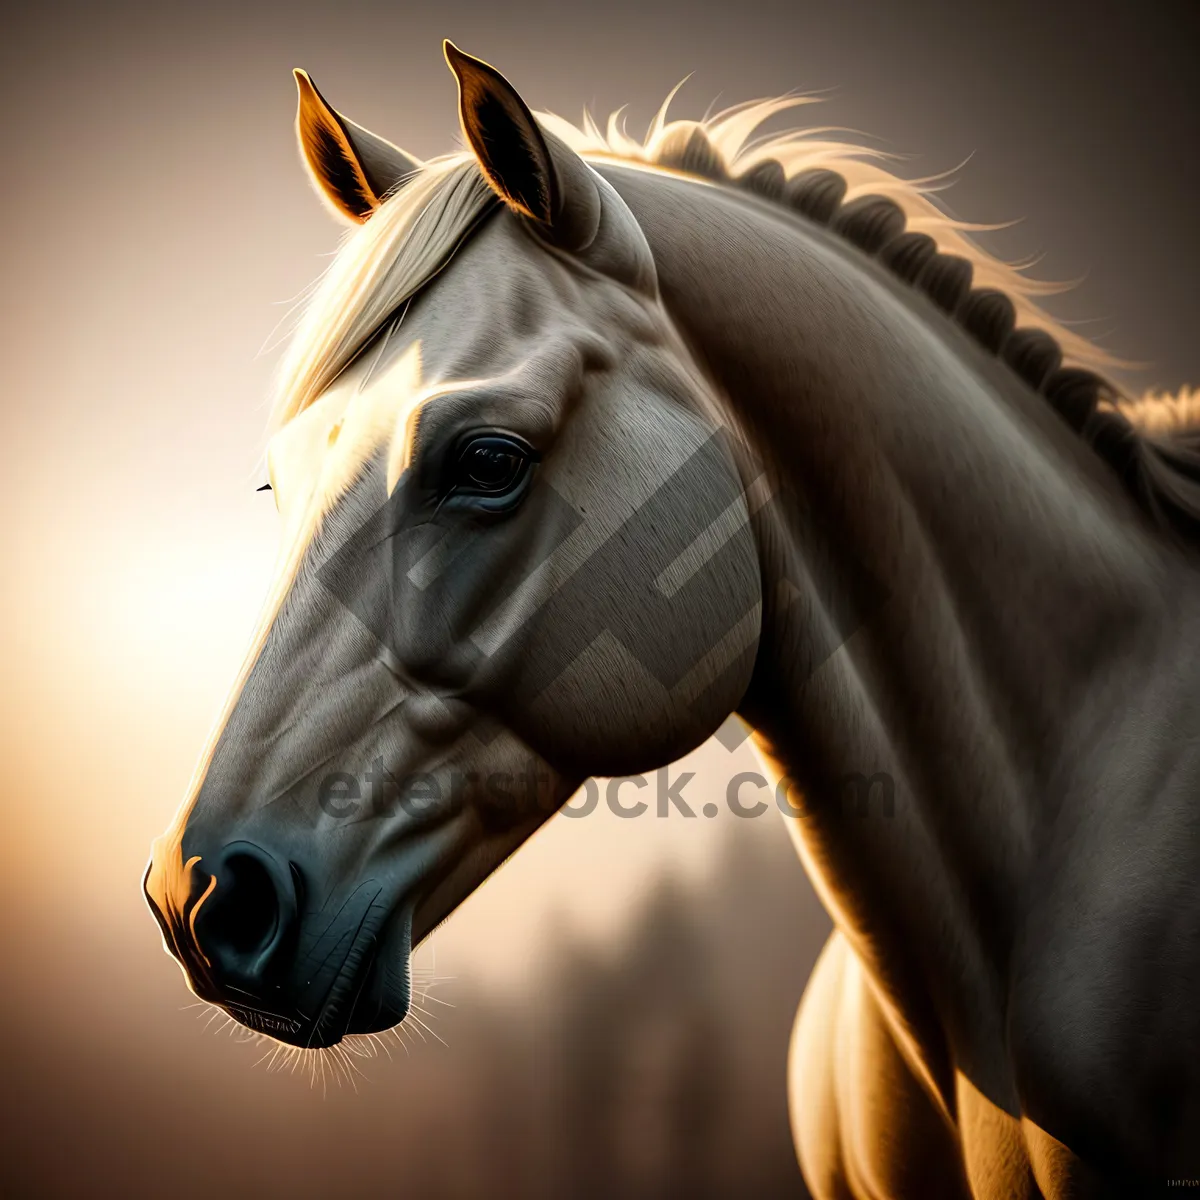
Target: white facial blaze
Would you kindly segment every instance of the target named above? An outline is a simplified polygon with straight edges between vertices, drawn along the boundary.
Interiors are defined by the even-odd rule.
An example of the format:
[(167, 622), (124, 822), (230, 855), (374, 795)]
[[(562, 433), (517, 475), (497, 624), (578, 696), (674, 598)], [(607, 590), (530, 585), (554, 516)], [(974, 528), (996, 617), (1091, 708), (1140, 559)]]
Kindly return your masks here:
[(407, 461), (405, 447), (409, 437), (410, 418), (424, 400), (420, 342), (415, 342), (381, 374), (373, 372), (369, 354), (348, 370), (315, 402), (290, 420), (272, 440), (268, 450), (270, 477), (284, 524), (283, 546), (287, 547), (298, 535), (309, 541), (321, 518), (354, 482), (363, 466), (382, 445), (388, 448), (388, 485), (389, 493)]
[(385, 372), (372, 376), (367, 362), (348, 369), (317, 401), (292, 418), (271, 440), (267, 454), (269, 477), (283, 525), (274, 577), (242, 664), (199, 760), (183, 802), (166, 837), (180, 838), (211, 761), (215, 748), (323, 517), (356, 479), (362, 467), (382, 445), (389, 448), (389, 490), (394, 486), (393, 465), (406, 466), (411, 417), (435, 390), (422, 386), (420, 343), (414, 342)]
[(344, 372), (317, 400), (292, 418), (270, 441), (267, 454), (269, 477), (283, 525), (275, 575), (240, 670), (206, 744), (172, 829), (179, 837), (206, 775), (215, 747), (323, 518), (354, 483), (363, 467), (381, 447), (387, 448), (387, 490), (390, 495), (411, 460), (417, 420), (424, 405), (446, 394), (480, 386), (481, 380), (428, 383), (423, 379), (420, 342), (414, 341), (384, 372), (374, 370), (372, 355), (366, 355)]

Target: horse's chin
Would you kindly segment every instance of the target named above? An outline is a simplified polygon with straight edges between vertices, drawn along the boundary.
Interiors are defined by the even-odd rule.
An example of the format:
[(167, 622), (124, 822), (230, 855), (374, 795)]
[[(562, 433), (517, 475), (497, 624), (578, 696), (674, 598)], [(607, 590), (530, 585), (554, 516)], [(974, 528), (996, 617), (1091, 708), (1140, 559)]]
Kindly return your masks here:
[(331, 986), (319, 1017), (313, 1022), (264, 1017), (260, 1012), (241, 1010), (235, 1005), (222, 1005), (237, 1022), (286, 1044), (306, 1049), (325, 1049), (340, 1043), (346, 1036), (380, 1033), (400, 1024), (408, 1014), (411, 996), (411, 985), (408, 965), (411, 946), (408, 921), (402, 921), (378, 941), (372, 937), (361, 950), (357, 947), (349, 955)]
[(400, 1024), (408, 1015), (411, 999), (411, 983), (409, 963), (411, 948), (406, 924), (401, 944), (380, 949), (365, 966), (354, 1002), (347, 1010), (342, 1036), (383, 1032)]

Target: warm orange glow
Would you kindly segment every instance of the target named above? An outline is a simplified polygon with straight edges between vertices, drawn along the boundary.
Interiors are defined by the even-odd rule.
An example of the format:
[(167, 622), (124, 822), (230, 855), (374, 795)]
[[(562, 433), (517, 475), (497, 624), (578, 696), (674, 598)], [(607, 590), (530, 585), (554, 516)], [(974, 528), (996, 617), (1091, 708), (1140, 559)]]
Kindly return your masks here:
[[(192, 908), (188, 916), (188, 927), (193, 942), (207, 965), (211, 966), (211, 961), (205, 953), (195, 934), (195, 923), (198, 911), (215, 889), (217, 881), (214, 873), (210, 878), (205, 889)], [(193, 866), (201, 861), (200, 856), (194, 856), (184, 865), (185, 878)]]

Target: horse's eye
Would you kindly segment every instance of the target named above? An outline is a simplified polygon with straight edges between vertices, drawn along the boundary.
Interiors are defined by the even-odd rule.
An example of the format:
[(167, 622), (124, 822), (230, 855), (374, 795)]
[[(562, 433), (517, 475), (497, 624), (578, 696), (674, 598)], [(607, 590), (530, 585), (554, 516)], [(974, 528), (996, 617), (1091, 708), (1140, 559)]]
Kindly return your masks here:
[(490, 433), (471, 436), (454, 453), (448, 492), (454, 496), (499, 499), (508, 499), (518, 492), (528, 475), (531, 464), (536, 460), (536, 454), (528, 444), (512, 435)]
[(460, 459), (457, 482), (485, 493), (502, 493), (508, 489), (524, 465), (524, 455), (496, 439), (478, 439), (468, 446)]

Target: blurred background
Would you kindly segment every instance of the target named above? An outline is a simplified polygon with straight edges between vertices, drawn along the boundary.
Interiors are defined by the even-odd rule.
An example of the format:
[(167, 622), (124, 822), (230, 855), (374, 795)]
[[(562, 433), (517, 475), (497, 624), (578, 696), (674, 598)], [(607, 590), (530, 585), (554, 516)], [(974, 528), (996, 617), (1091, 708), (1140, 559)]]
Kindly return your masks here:
[[(261, 468), (266, 400), (281, 320), (336, 246), (338, 233), (304, 182), (293, 141), (293, 66), (306, 66), (337, 108), (423, 157), (451, 148), (457, 136), (454, 87), (438, 47), (444, 35), (500, 66), (534, 105), (574, 117), (627, 104), (631, 128), (642, 128), (668, 89), (691, 71), (677, 113), (793, 90), (821, 90), (828, 102), (802, 119), (866, 131), (917, 175), (968, 164), (946, 199), (956, 214), (987, 222), (1023, 219), (992, 243), (1007, 256), (1041, 255), (1041, 276), (1083, 281), (1055, 307), (1120, 355), (1147, 364), (1136, 386), (1199, 383), (1197, 284), (1200, 9), (1012, 0), (1000, 7), (930, 0), (540, 3), (176, 3), (8, 5), (2, 44), (4, 394), (0, 398), (4, 664), (0, 740), (0, 1192), (9, 1197), (147, 1196), (706, 1197), (803, 1196), (788, 1137), (784, 1062), (792, 1015), (828, 924), (795, 862), (781, 819), (555, 819), (420, 951), (424, 1022), (355, 1073), (280, 1072), (194, 1007), (139, 897), (149, 842), (168, 822), (237, 665), (272, 564), (276, 518)], [(686, 792), (697, 808), (754, 760), (710, 743), (681, 767), (698, 773)]]

